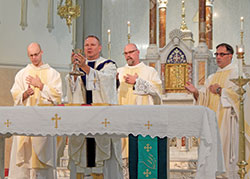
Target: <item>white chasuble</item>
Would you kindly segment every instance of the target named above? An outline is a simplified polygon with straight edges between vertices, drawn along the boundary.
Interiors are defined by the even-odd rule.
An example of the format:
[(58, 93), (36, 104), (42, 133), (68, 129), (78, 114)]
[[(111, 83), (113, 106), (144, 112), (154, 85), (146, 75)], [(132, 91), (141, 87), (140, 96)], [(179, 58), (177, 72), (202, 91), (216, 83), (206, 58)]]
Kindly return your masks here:
[[(161, 104), (161, 81), (157, 72), (153, 67), (146, 66), (143, 62), (142, 62), (135, 66), (131, 66), (125, 65), (124, 67), (118, 68), (120, 86), (118, 90), (118, 98), (119, 104), (126, 105), (146, 105)], [(139, 76), (136, 80), (136, 84), (134, 85), (126, 83), (123, 77), (127, 75), (128, 74), (133, 75), (137, 74)]]
[[(217, 72), (209, 76), (205, 83), (205, 87), (199, 90), (198, 104), (206, 106), (216, 112), (221, 138), (223, 150), (225, 166), (226, 168), (226, 174), (223, 176), (231, 179), (238, 178), (237, 170), (238, 154), (238, 129), (239, 99), (236, 90), (239, 88), (229, 79), (238, 78), (237, 65), (231, 64), (222, 69), (218, 69)], [(208, 88), (211, 85), (217, 83), (222, 87), (221, 97), (220, 95), (211, 93)]]
[[(124, 67), (118, 68), (119, 77), (120, 85), (118, 91), (118, 98), (119, 104), (124, 105), (149, 105), (160, 104), (162, 103), (161, 98), (161, 85), (162, 83), (156, 70), (152, 67), (149, 67), (142, 62), (135, 66), (131, 66), (125, 65)], [(136, 80), (136, 84), (134, 85), (126, 83), (123, 77), (127, 75), (128, 74), (133, 75), (137, 74), (139, 76)], [(122, 154), (123, 158), (128, 158), (128, 138), (124, 138), (122, 141)]]
[[(121, 147), (121, 142), (120, 138), (112, 137), (95, 136), (96, 148), (96, 156), (95, 160), (96, 166), (91, 168), (91, 169), (87, 167), (86, 155), (86, 140), (85, 136), (71, 136), (69, 140), (69, 156), (70, 158), (69, 167), (71, 171), (71, 179), (75, 178), (74, 173), (84, 173), (85, 176), (92, 173), (99, 174), (103, 174), (104, 178), (113, 179), (119, 179), (123, 178), (122, 170)], [(95, 62), (94, 68), (90, 68), (90, 73), (86, 77), (86, 84), (85, 86), (80, 76), (75, 79), (71, 76), (66, 76), (67, 92), (68, 103), (77, 103), (86, 104), (86, 90), (91, 90), (93, 103), (98, 103), (117, 104), (116, 79), (116, 66), (114, 62), (101, 57), (95, 60), (91, 60), (91, 62)], [(87, 59), (87, 63), (89, 62)]]
[[(56, 139), (52, 137), (41, 137), (19, 136), (14, 136), (11, 154), (9, 178), (12, 179), (20, 178), (21, 179), (28, 178), (35, 179), (41, 177), (53, 177), (53, 170), (56, 166), (56, 145), (53, 145), (56, 143)], [(11, 90), (15, 105), (34, 106), (39, 104), (43, 104), (60, 103), (62, 94), (62, 87), (60, 75), (57, 71), (50, 67), (49, 65), (45, 64), (40, 67), (36, 67), (30, 64), (18, 72), (15, 78), (15, 82)], [(41, 80), (44, 85), (43, 90), (41, 90), (32, 86), (30, 87), (34, 89), (34, 94), (27, 99), (23, 101), (23, 93), (28, 89), (28, 85), (26, 82), (26, 77), (30, 75), (30, 76), (34, 77), (38, 76)], [(41, 172), (37, 174), (36, 170), (39, 171)]]

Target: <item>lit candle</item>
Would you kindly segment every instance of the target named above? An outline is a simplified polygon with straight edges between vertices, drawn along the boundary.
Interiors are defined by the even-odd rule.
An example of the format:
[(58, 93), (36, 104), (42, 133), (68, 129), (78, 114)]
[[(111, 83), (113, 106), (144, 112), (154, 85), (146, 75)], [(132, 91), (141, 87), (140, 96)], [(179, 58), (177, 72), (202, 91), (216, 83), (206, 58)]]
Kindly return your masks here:
[(128, 34), (130, 34), (130, 21), (127, 22), (128, 30)]
[(107, 32), (108, 34), (108, 43), (112, 42), (111, 41), (111, 32), (109, 28)]
[(244, 25), (243, 27), (244, 20), (244, 17), (242, 17), (240, 18), (241, 26), (241, 32), (243, 32)]

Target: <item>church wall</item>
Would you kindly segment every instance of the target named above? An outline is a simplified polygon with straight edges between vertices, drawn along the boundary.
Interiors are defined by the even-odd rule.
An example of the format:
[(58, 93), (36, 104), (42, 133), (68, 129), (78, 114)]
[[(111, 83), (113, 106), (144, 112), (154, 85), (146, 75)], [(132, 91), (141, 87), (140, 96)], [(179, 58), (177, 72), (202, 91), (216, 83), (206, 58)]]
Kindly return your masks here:
[(124, 56), (122, 55), (124, 47), (128, 42), (127, 34), (128, 32), (127, 21), (130, 21), (131, 25), (131, 43), (136, 43), (140, 51), (140, 58), (145, 58), (146, 52), (147, 46), (148, 48), (149, 38), (149, 1), (145, 0), (103, 0), (103, 12), (102, 31), (103, 53), (104, 57), (108, 58), (107, 45), (108, 41), (107, 34), (107, 30), (110, 29), (111, 31), (111, 58), (116, 62), (118, 66), (123, 66), (126, 62)]
[(0, 66), (13, 66), (17, 65), (18, 66), (28, 64), (29, 60), (27, 56), (27, 51), (26, 49), (28, 44), (34, 41), (39, 42), (44, 52), (43, 57), (44, 62), (48, 63), (52, 66), (57, 67), (61, 69), (68, 69), (68, 65), (70, 60), (70, 56), (72, 47), (71, 43), (72, 41), (72, 35), (69, 31), (66, 25), (65, 20), (66, 19), (62, 20), (56, 13), (57, 1), (54, 1), (54, 29), (50, 33), (46, 27), (47, 25), (47, 17), (48, 1), (28, 1), (27, 20), (28, 25), (23, 31), (20, 25), (21, 1), (12, 1), (0, 0)]
[[(64, 76), (69, 72), (70, 54), (73, 47), (72, 42), (72, 33), (70, 33), (66, 24), (65, 19), (62, 20), (57, 14), (56, 6), (59, 1), (54, 0), (54, 29), (50, 33), (47, 28), (47, 15), (48, 1), (44, 0), (28, 0), (28, 10), (27, 19), (28, 25), (23, 31), (20, 25), (21, 1), (0, 0), (0, 98), (0, 106), (12, 106), (13, 104), (10, 89), (13, 84), (16, 72), (29, 62), (26, 49), (28, 44), (34, 41), (40, 43), (44, 52), (43, 57), (44, 62), (49, 64), (61, 73), (64, 93), (65, 95), (65, 83)], [(102, 4), (97, 2), (97, 6), (101, 4), (102, 10), (101, 27), (97, 32), (102, 34), (103, 52), (104, 57), (108, 58), (107, 45), (107, 30), (111, 28), (111, 57), (120, 67), (126, 63), (122, 54), (124, 46), (127, 44), (127, 21), (131, 21), (131, 42), (137, 44), (141, 52), (140, 58), (145, 58), (147, 48), (149, 44), (149, 0), (102, 0)], [(214, 12), (216, 15), (213, 19), (214, 26), (213, 33), (213, 49), (215, 50), (216, 45), (222, 42), (230, 43), (234, 49), (236, 45), (240, 43), (240, 17), (244, 15), (244, 42), (246, 51), (245, 58), (246, 64), (250, 64), (249, 52), (250, 46), (250, 12), (249, 14), (250, 0), (244, 0), (236, 1), (234, 0), (214, 0)], [(166, 15), (166, 32), (167, 36), (166, 45), (169, 41), (168, 35), (173, 29), (181, 27), (181, 1), (169, 0)], [(198, 44), (198, 0), (185, 0), (186, 14), (186, 22), (188, 29), (194, 33), (195, 48)], [(96, 26), (90, 26), (86, 23), (85, 34), (89, 34)], [(6, 166), (8, 166), (8, 159), (6, 159)]]
[(0, 76), (0, 80), (1, 84), (0, 93), (1, 100), (0, 105), (13, 105), (12, 99), (9, 91), (14, 81), (14, 77), (17, 71), (31, 62), (27, 56), (27, 48), (28, 44), (35, 41), (39, 43), (43, 51), (43, 59), (44, 63), (49, 63), (54, 68), (60, 72), (64, 73), (69, 71), (69, 67), (72, 44), (72, 35), (69, 31), (64, 18), (63, 21), (57, 14), (57, 0), (54, 1), (54, 29), (50, 33), (46, 27), (47, 25), (47, 17), (48, 1), (28, 1), (27, 20), (28, 25), (23, 31), (20, 25), (21, 1), (12, 1), (0, 0)]
[[(245, 60), (246, 64), (250, 64), (250, 52), (249, 54), (250, 46), (250, 16), (249, 12), (250, 2), (249, 0), (242, 0), (238, 1), (230, 0), (215, 0), (214, 3), (214, 13), (216, 13), (216, 16), (214, 16), (214, 37), (213, 45), (215, 50), (216, 45), (220, 43), (225, 42), (231, 44), (235, 51), (236, 51), (236, 45), (240, 44), (240, 17), (243, 16), (244, 18), (244, 38), (245, 52), (246, 50), (245, 56)], [(234, 55), (234, 59), (236, 59), (237, 55)]]

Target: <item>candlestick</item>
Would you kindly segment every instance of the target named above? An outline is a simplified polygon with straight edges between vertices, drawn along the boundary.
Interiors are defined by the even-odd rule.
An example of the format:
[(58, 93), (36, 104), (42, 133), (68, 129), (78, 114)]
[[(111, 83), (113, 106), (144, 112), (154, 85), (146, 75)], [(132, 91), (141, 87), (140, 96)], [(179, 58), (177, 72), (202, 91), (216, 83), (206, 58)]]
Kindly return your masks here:
[(241, 32), (245, 31), (244, 30), (244, 24), (243, 26), (244, 22), (244, 17), (242, 17), (240, 18), (241, 26)]

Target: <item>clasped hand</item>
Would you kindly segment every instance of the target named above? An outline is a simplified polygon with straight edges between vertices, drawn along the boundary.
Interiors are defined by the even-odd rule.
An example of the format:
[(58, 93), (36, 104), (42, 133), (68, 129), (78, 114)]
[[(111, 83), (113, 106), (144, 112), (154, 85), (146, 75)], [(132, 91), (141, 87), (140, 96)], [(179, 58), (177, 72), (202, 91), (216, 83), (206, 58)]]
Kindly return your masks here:
[(133, 75), (127, 74), (127, 75), (123, 77), (126, 83), (134, 85), (136, 82), (137, 77), (138, 79), (138, 75), (136, 72), (135, 75)]
[(30, 86), (31, 85), (40, 89), (41, 91), (43, 88), (43, 84), (38, 76), (36, 74), (36, 77), (30, 76), (30, 75), (26, 77), (26, 83)]
[(215, 84), (209, 86), (209, 91), (214, 94), (217, 94), (217, 88), (221, 87), (218, 85), (220, 84), (215, 83)]

